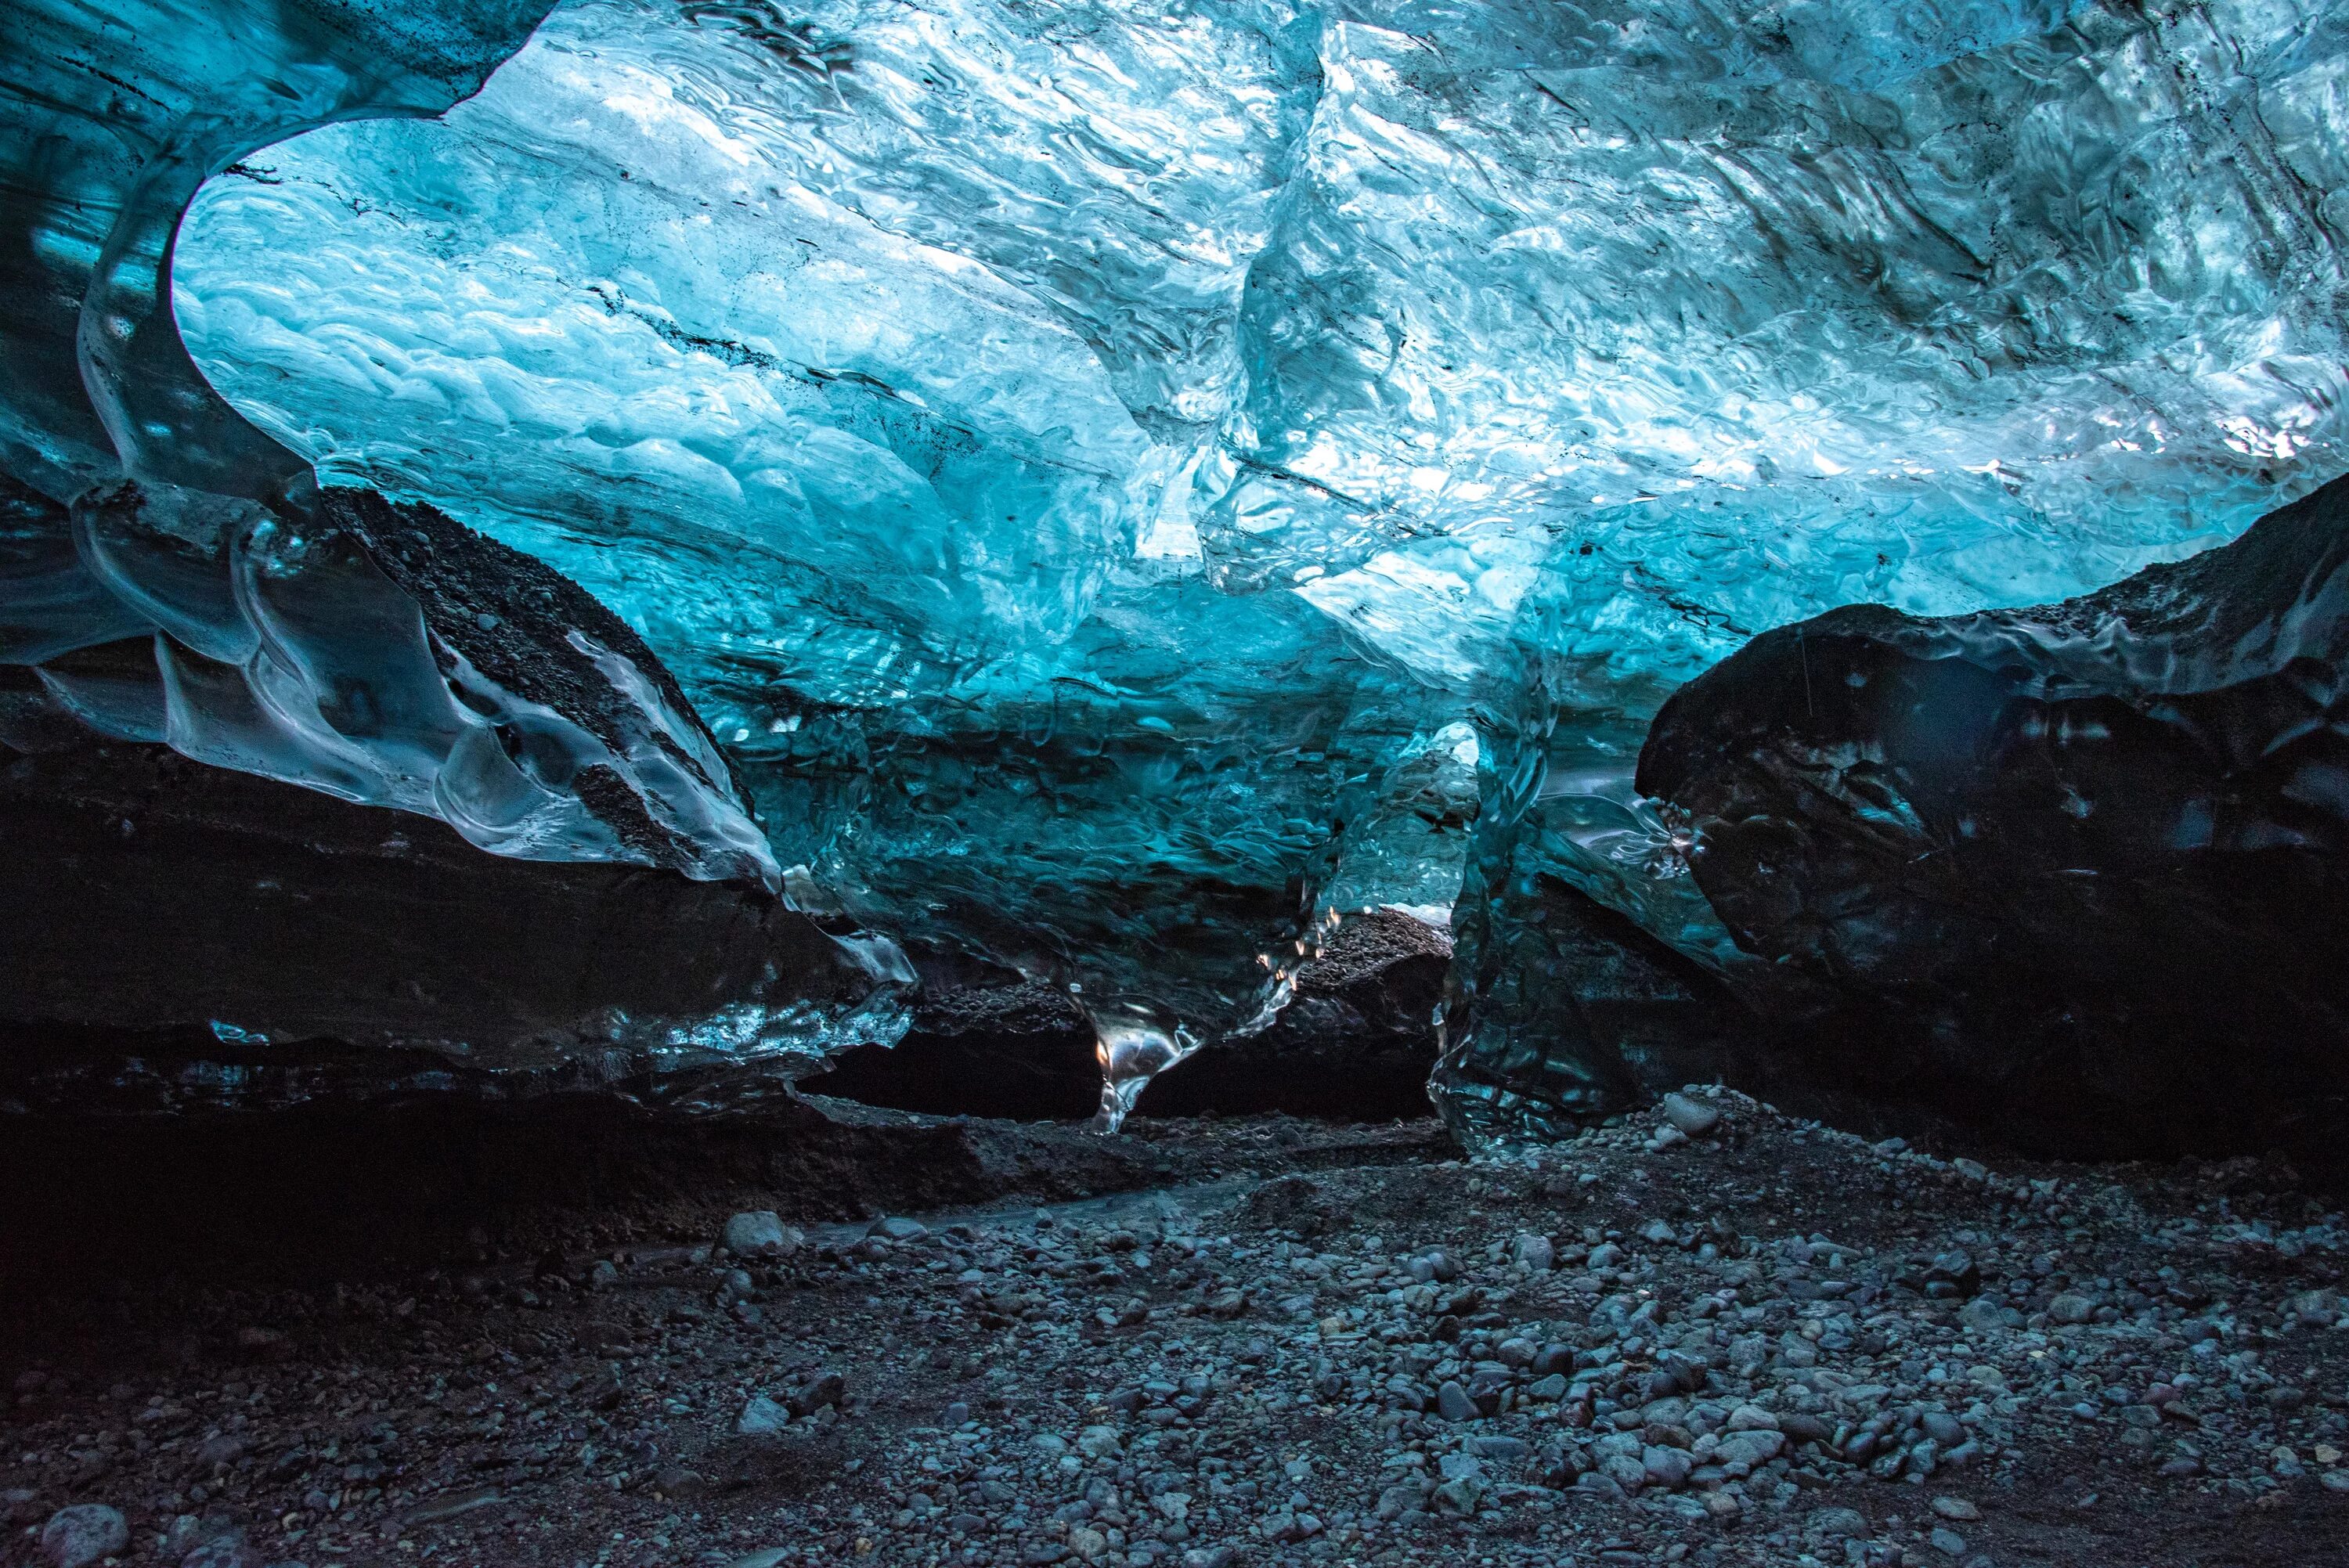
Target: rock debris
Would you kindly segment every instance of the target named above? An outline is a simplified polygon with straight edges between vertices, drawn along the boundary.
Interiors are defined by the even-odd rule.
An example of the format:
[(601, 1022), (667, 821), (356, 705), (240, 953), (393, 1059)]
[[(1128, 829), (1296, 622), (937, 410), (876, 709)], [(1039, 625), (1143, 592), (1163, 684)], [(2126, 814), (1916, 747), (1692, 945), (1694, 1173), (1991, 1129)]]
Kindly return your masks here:
[[(496, 1568), (1084, 1565), (1693, 1563), (1929, 1565), (2200, 1562), (2193, 1543), (2276, 1542), (2277, 1563), (2349, 1539), (2349, 1315), (2340, 1284), (2349, 1231), (2277, 1166), (2012, 1170), (1824, 1130), (1726, 1090), (1693, 1087), (1664, 1106), (1550, 1148), (1476, 1161), (1431, 1157), (1405, 1140), (1374, 1158), (1281, 1122), (1167, 1126), (1151, 1137), (1199, 1180), (1081, 1202), (833, 1223), (777, 1210), (711, 1215), (701, 1233), (590, 1254), (563, 1250), (301, 1294), (212, 1290), (176, 1307), (174, 1354), (98, 1363), (50, 1355), (14, 1371), (0, 1499), (18, 1532), (8, 1560), (78, 1568), (101, 1560), (198, 1568), (428, 1563)], [(123, 1308), (112, 1345), (166, 1331), (161, 1302)], [(1291, 1169), (1233, 1176), (1239, 1147), (1282, 1152)]]

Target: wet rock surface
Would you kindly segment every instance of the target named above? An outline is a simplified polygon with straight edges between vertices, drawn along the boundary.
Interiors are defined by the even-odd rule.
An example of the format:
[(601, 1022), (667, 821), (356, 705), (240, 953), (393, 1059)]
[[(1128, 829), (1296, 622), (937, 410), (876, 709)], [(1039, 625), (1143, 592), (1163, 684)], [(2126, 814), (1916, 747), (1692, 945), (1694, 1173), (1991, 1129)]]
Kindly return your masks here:
[(1678, 692), (1659, 714), (1641, 758), (1638, 787), (1693, 813), (1696, 878), (1743, 947), (1823, 987), (1842, 1026), (1787, 1033), (1754, 1061), (1751, 1079), (1782, 1100), (1821, 1088), (1925, 1106), (2043, 1150), (2081, 1156), (2282, 1149), (2326, 1162), (2349, 1086), (2349, 985), (2333, 956), (2349, 935), (2349, 799), (2336, 697), (2349, 663), (2349, 486), (2338, 481), (2265, 518), (2236, 542), (2060, 604), (1926, 620), (1858, 605), (1767, 634)]
[[(0, 1493), (15, 1530), (0, 1561), (35, 1563), (44, 1525), (68, 1506), (120, 1510), (130, 1562), (418, 1562), (490, 1565), (884, 1563), (1388, 1563), (2308, 1564), (2349, 1551), (2349, 1322), (2341, 1295), (2349, 1229), (2279, 1164), (2087, 1168), (1950, 1160), (1792, 1120), (1729, 1090), (1686, 1091), (1717, 1119), (1641, 1114), (1527, 1159), (1457, 1161), (1420, 1124), (1377, 1133), (1285, 1121), (1148, 1122), (1113, 1141), (1050, 1128), (991, 1131), (1006, 1156), (944, 1211), (878, 1184), (843, 1205), (817, 1167), (753, 1172), (672, 1157), (659, 1194), (606, 1181), (595, 1209), (482, 1201), (461, 1209), (472, 1233), (435, 1254), (386, 1264), (326, 1232), (262, 1259), (164, 1274), (126, 1253), (68, 1269), (14, 1270)], [(1083, 1183), (1079, 1146), (1124, 1150), (1121, 1194), (1029, 1207), (1019, 1194)], [(766, 1212), (806, 1233), (804, 1248), (740, 1258), (719, 1245), (730, 1219)], [(925, 1119), (864, 1112), (873, 1139), (937, 1136)]]

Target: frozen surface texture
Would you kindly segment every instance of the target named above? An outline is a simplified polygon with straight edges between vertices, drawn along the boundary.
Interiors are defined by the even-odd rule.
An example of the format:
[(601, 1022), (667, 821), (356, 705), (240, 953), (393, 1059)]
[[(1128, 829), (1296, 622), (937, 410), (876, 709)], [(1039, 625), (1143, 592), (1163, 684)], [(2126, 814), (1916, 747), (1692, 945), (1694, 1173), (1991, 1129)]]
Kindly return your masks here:
[[(476, 88), (544, 14), (527, 0), (412, 5), (140, 2), (119, 8), (36, 0), (0, 15), (0, 160), (9, 170), (0, 208), (0, 280), (10, 302), (0, 325), (9, 377), (0, 392), (0, 660), (39, 666), (56, 696), (106, 734), (170, 745), (197, 759), (445, 819), (478, 846), (525, 859), (631, 861), (778, 885), (781, 874), (713, 741), (650, 651), (611, 614), (542, 563), (419, 510), (353, 490), (317, 493), (306, 462), (224, 404), (188, 357), (171, 305), (170, 274), (182, 209), (205, 179), (241, 154), (312, 126), (361, 116), (434, 113)], [(376, 541), (388, 531), (408, 542), (387, 559)]]
[(1899, 1024), (1840, 1050), (1836, 1030), (1804, 1032), (1777, 1072), (1996, 1120), (2013, 1138), (2086, 1151), (2319, 1144), (2349, 1103), (2341, 1042), (2349, 1029), (2349, 982), (2336, 958), (2349, 934), (2349, 480), (2339, 480), (2264, 519), (2235, 543), (2061, 604), (1930, 619), (1857, 605), (1766, 634), (1673, 696), (1658, 719), (1639, 769), (1641, 788), (1687, 807), (1701, 840), (1693, 875), (1745, 948), (1844, 993), (1868, 995)]
[[(391, 4), (27, 0), (0, 16), (0, 747), (20, 784), (6, 802), (21, 895), (6, 957), (9, 1020), (40, 1028), (221, 1026), (220, 1044), (328, 1032), (362, 1046), (400, 1041), (499, 1069), (570, 1038), (591, 1078), (892, 1036), (903, 965), (888, 947), (832, 935), (775, 903), (781, 875), (729, 761), (659, 658), (618, 616), (541, 560), (469, 530), (426, 505), (359, 488), (317, 489), (307, 461), (230, 408), (187, 356), (170, 278), (183, 209), (204, 180), (246, 152), (316, 125), (365, 117), (434, 114), (476, 88), (545, 14), (529, 0)], [(632, 862), (725, 885), (686, 893), (598, 873), (479, 868), (397, 865), (408, 840), (366, 813), (230, 787), (201, 769), (174, 775), (187, 798), (113, 801), (108, 817), (66, 769), (44, 771), (67, 714), (135, 757), (157, 741), (204, 764), (445, 820), (465, 842), (519, 861)], [(140, 851), (127, 866), (81, 842), (99, 814), (98, 844)]]
[(1758, 634), (1857, 600), (1927, 616), (2057, 600), (2221, 542), (2341, 463), (2344, 19), (2285, 4), (2105, 5), (2033, 0), (1785, 4), (821, 0), (802, 7), (587, 0), (557, 8), (480, 92), (435, 119), (366, 119), (210, 160), (172, 260), (178, 330), (242, 418), (316, 465), (319, 481), (431, 506), (583, 583), (641, 635), (740, 769), (794, 902), (933, 946), (978, 950), (1070, 992), (1111, 1036), (1167, 1053), (1264, 1025), (1339, 912), (1458, 904), (1445, 1085), (1464, 1128), (1517, 1126), (1496, 1084), (1581, 1084), (1540, 1115), (1604, 1111), (1638, 1078), (1578, 1058), (1528, 1077), (1506, 1064), (1588, 1054), (1551, 1021), (1593, 999), (1551, 913), (1590, 897), (1701, 965), (1752, 966), (1688, 870), (1689, 824), (1634, 789), (1633, 757), (1665, 696)]

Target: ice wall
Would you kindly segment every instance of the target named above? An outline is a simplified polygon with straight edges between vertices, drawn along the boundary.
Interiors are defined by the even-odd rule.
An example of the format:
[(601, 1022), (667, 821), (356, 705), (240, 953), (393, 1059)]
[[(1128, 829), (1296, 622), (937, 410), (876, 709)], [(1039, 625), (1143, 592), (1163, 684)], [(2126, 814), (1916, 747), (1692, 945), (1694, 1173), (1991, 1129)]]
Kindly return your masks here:
[[(1708, 963), (1739, 959), (1685, 869), (1685, 830), (1631, 789), (1638, 742), (1665, 694), (1759, 632), (1855, 600), (1929, 614), (2053, 600), (2222, 541), (2339, 466), (2344, 22), (2289, 5), (1542, 5), (688, 4), (600, 0), (560, 8), (481, 94), (439, 119), (337, 125), (245, 158), (197, 198), (175, 259), (180, 325), (214, 387), (322, 476), (435, 505), (576, 577), (644, 634), (745, 772), (796, 897), (904, 934), (978, 946), (1070, 984), (1099, 1008), (1206, 1035), (1259, 1018), (1330, 903), (1439, 902), (1464, 874), (1454, 1053), (1525, 1051), (1574, 970), (1541, 934), (1544, 878), (1590, 892)], [(1475, 823), (1437, 769), (1474, 727)]]
[[(246, 152), (311, 127), (363, 117), (431, 115), (472, 90), (524, 40), (546, 7), (518, 0), (391, 6), (146, 0), (109, 7), (36, 0), (0, 14), (0, 346), (9, 375), (0, 392), (0, 662), (36, 665), (52, 697), (103, 732), (360, 800), (442, 817), (480, 847), (528, 859), (643, 861), (708, 879), (781, 880), (721, 756), (652, 653), (592, 600), (530, 558), (451, 530), (438, 514), (351, 490), (319, 497), (307, 462), (225, 404), (188, 357), (172, 304), (171, 274), (184, 207), (204, 180)], [(410, 569), (379, 555), (384, 535), (434, 538)]]

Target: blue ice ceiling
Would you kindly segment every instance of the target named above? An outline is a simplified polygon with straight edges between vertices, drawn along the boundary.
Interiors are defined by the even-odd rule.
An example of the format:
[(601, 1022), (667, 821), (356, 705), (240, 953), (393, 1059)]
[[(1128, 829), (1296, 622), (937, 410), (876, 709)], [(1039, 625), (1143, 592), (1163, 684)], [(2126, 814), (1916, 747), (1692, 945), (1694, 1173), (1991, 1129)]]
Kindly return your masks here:
[(234, 407), (340, 482), (429, 501), (576, 577), (644, 634), (743, 769), (794, 898), (901, 936), (982, 951), (1077, 985), (1092, 1006), (1211, 1037), (1260, 1015), (1326, 910), (1475, 899), (1474, 941), (1507, 942), (1507, 880), (1545, 867), (1702, 954), (1723, 946), (1630, 767), (1661, 696), (1757, 632), (1857, 599), (1931, 613), (2058, 599), (2217, 542), (2342, 467), (2344, 19), (2323, 6), (2009, 4), (1043, 4), (596, 0), (559, 8), (477, 96), (438, 119), (333, 124), (251, 155), (202, 187), (180, 232), (174, 273), (179, 323), (196, 362)]

